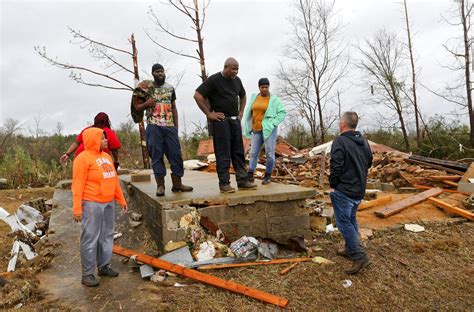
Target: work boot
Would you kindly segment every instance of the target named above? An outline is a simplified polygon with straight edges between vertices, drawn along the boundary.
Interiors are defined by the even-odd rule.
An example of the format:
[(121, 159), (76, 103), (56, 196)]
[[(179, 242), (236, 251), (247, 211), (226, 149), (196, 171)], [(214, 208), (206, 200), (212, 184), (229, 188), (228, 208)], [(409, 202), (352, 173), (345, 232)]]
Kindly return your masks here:
[(349, 257), (346, 253), (345, 249), (343, 247), (342, 249), (338, 249), (336, 252), (337, 255), (345, 258), (349, 259)]
[(83, 276), (81, 280), (81, 283), (86, 286), (90, 287), (94, 287), (99, 285), (100, 283), (92, 273), (91, 275)]
[(98, 269), (98, 274), (99, 276), (116, 277), (120, 274), (119, 273), (115, 271), (111, 268), (109, 264), (103, 267)]
[(346, 270), (345, 271), (346, 274), (351, 275), (357, 274), (360, 270), (366, 267), (370, 264), (370, 262), (367, 258), (361, 260), (353, 261), (352, 267), (350, 269)]
[(156, 176), (155, 174), (155, 178), (157, 185), (156, 196), (164, 196), (165, 194), (165, 187), (164, 176)]
[(193, 187), (187, 186), (183, 184), (182, 183), (182, 178), (172, 173), (171, 175), (172, 181), (172, 192), (189, 192), (193, 191)]
[(235, 188), (231, 187), (230, 184), (226, 184), (224, 185), (219, 185), (220, 192), (223, 193), (233, 193), (235, 192)]
[(252, 190), (257, 188), (257, 185), (250, 182), (248, 181), (246, 181), (243, 183), (238, 184), (238, 189), (241, 190)]
[(263, 180), (261, 184), (264, 185), (271, 183), (271, 173), (265, 173), (264, 179)]
[(249, 182), (253, 183), (255, 181), (254, 176), (254, 172), (249, 171), (247, 175)]

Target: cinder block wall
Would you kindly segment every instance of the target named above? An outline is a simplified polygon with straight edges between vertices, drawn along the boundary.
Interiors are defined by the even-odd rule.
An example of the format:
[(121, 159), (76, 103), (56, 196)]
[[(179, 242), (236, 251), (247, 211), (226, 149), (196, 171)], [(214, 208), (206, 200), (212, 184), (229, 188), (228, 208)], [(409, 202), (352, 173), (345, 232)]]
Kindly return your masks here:
[[(309, 213), (304, 209), (305, 199), (299, 199), (287, 200), (281, 201), (258, 201), (251, 203), (232, 205), (214, 205), (198, 209), (201, 215), (209, 217), (224, 233), (231, 241), (235, 240), (244, 235), (270, 238), (284, 242), (291, 236), (305, 236), (310, 234), (310, 222)], [(185, 204), (177, 204), (159, 203), (129, 183), (127, 187), (129, 198), (129, 203), (135, 207), (143, 215), (145, 223), (152, 237), (157, 243), (161, 250), (169, 240), (178, 241), (185, 239), (186, 232), (179, 225), (180, 218), (191, 211), (190, 206)]]

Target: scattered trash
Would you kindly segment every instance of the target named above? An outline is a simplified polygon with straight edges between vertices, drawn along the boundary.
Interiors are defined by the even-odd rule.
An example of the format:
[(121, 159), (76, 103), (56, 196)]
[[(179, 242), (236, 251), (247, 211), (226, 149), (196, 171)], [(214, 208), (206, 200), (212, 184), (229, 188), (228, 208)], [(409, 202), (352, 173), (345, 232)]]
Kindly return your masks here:
[(417, 233), (417, 232), (421, 232), (425, 231), (425, 229), (424, 227), (417, 224), (405, 224), (404, 227), (405, 230)]
[(187, 243), (183, 241), (173, 242), (175, 241), (171, 240), (165, 245), (164, 249), (166, 252), (170, 252), (177, 249), (181, 248), (187, 245)]
[(264, 242), (260, 242), (258, 245), (258, 252), (263, 256), (268, 259), (274, 259), (278, 253), (279, 250), (277, 245), (274, 243)]
[(141, 276), (143, 279), (148, 278), (154, 275), (155, 273), (153, 267), (150, 266), (146, 264), (140, 266), (140, 272)]
[(216, 250), (214, 245), (212, 241), (207, 241), (200, 244), (198, 253), (196, 255), (197, 260), (199, 261), (203, 261), (213, 259), (216, 253)]
[(119, 238), (123, 236), (123, 234), (119, 232), (115, 232), (114, 235), (114, 240)]
[(188, 246), (186, 245), (182, 247), (166, 254), (160, 257), (159, 259), (167, 261), (171, 263), (180, 265), (184, 266), (188, 266), (192, 263), (194, 262), (194, 261)]
[(137, 221), (129, 220), (129, 223), (132, 228), (136, 228), (142, 224), (142, 222), (141, 221)]
[(142, 214), (133, 212), (132, 214), (131, 212), (131, 219), (134, 221), (141, 221), (142, 219)]
[(189, 170), (194, 170), (208, 166), (208, 164), (195, 159), (190, 159), (192, 160), (187, 160), (183, 162), (184, 169)]
[(150, 278), (150, 282), (151, 281), (155, 283), (159, 283), (163, 282), (166, 278), (166, 276), (158, 274), (159, 273), (157, 273), (153, 274)]
[(333, 233), (335, 230), (334, 226), (332, 225), (334, 224), (328, 224), (326, 227), (326, 233)]
[(241, 238), (237, 240), (230, 244), (230, 248), (233, 253), (234, 253), (236, 257), (240, 258), (244, 258), (254, 253), (258, 250), (258, 247), (259, 241), (252, 237), (242, 236)]
[(352, 286), (352, 281), (347, 279), (345, 280), (344, 280), (342, 284), (344, 288), (348, 288)]
[(320, 264), (333, 264), (334, 262), (330, 260), (323, 257), (317, 256), (312, 259), (312, 262)]

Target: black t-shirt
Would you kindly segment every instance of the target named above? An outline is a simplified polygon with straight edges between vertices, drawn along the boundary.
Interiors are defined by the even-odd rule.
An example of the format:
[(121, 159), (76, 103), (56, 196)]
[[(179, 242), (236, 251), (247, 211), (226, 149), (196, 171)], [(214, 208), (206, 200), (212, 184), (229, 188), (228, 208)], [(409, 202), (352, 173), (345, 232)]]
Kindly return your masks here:
[(207, 78), (196, 90), (198, 92), (204, 97), (208, 98), (212, 111), (221, 112), (228, 116), (239, 116), (239, 99), (245, 96), (246, 92), (239, 77), (232, 79), (227, 79), (219, 72)]

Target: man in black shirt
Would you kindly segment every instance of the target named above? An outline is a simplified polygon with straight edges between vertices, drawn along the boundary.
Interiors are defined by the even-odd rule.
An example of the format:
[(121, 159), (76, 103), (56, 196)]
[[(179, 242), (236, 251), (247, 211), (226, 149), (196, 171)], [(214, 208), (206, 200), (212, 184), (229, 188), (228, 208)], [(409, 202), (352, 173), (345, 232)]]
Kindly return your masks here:
[(339, 129), (342, 134), (333, 141), (331, 150), (330, 171), (330, 176), (329, 180), (331, 189), (330, 197), (333, 205), (336, 224), (345, 241), (345, 246), (344, 250), (337, 251), (339, 255), (349, 258), (353, 261), (353, 265), (351, 269), (344, 271), (348, 274), (355, 274), (368, 265), (369, 263), (368, 257), (360, 243), (358, 235), (358, 226), (356, 218), (357, 209), (361, 201), (365, 194), (368, 170), (372, 163), (372, 154), (367, 141), (360, 132), (355, 130), (358, 123), (358, 115), (354, 112), (346, 112), (340, 117), (339, 124)]
[(254, 189), (258, 186), (249, 182), (245, 165), (244, 150), (241, 125), (240, 120), (243, 114), (246, 102), (246, 95), (245, 90), (239, 77), (237, 77), (239, 66), (238, 62), (233, 58), (228, 58), (225, 62), (223, 71), (212, 75), (201, 84), (196, 90), (194, 97), (198, 106), (210, 121), (214, 132), (213, 140), (220, 191), (223, 193), (232, 193), (236, 190), (230, 186), (230, 179), (229, 170), (231, 160), (235, 172), (238, 188), (242, 190), (249, 189)]

